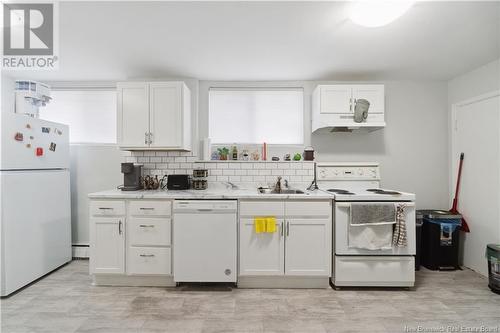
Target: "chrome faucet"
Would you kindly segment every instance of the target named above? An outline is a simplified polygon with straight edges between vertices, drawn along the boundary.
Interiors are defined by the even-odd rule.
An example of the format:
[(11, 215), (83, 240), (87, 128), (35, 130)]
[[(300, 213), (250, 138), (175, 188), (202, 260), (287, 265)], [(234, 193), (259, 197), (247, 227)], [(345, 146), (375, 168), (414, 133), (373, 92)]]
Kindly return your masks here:
[(274, 192), (279, 193), (281, 193), (282, 188), (281, 187), (281, 181), (282, 177), (278, 175), (276, 183), (274, 187)]
[(233, 183), (229, 181), (226, 183), (230, 185), (232, 190), (236, 190), (240, 188), (239, 187)]

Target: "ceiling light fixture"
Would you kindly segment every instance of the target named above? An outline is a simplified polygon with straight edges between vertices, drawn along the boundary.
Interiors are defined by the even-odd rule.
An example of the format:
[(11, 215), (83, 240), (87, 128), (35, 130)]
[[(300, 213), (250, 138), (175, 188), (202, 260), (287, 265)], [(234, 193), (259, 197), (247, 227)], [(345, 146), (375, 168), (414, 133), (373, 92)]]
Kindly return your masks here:
[(415, 1), (359, 1), (352, 5), (350, 13), (350, 19), (356, 24), (367, 27), (380, 27), (389, 24), (401, 16), (412, 7)]

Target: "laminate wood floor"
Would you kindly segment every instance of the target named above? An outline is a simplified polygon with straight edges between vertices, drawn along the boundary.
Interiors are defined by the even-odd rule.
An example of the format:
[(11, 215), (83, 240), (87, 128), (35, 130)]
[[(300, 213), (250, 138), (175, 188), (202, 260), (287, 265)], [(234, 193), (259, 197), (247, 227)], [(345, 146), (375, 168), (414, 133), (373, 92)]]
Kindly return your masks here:
[(417, 286), (411, 290), (391, 289), (341, 289), (305, 290), (235, 289), (231, 291), (183, 291), (173, 288), (133, 287), (93, 287), (88, 272), (88, 261), (79, 260), (72, 262), (10, 297), (0, 300), (2, 333), (20, 332), (115, 332), (119, 333), (136, 332), (302, 332), (462, 332), (467, 329), (475, 329), (479, 332), (500, 332), (500, 296), (491, 292), (487, 286), (487, 279), (468, 269), (452, 272), (435, 272), (423, 269), (417, 273)]

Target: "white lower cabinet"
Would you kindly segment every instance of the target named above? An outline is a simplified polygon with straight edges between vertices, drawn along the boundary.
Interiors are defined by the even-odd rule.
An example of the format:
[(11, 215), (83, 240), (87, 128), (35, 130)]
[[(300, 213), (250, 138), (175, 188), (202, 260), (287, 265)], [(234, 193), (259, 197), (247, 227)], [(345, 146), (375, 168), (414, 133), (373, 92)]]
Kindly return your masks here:
[(285, 275), (302, 276), (325, 276), (327, 277), (331, 275), (331, 271), (330, 266), (332, 249), (331, 242), (332, 237), (331, 230), (331, 220), (327, 219), (303, 219), (294, 218), (286, 220), (286, 244)]
[[(172, 272), (171, 231), (171, 200), (90, 200), (90, 273), (97, 277), (110, 276), (136, 277), (130, 281), (137, 285), (141, 285), (140, 277), (154, 276), (165, 277), (171, 276)], [(150, 284), (161, 285), (163, 280), (144, 280), (146, 285)], [(127, 280), (106, 280), (105, 284), (112, 284), (118, 281), (122, 284), (127, 284)]]
[[(240, 212), (245, 215), (240, 217), (240, 276), (296, 276), (327, 277), (331, 276), (332, 234), (331, 201), (284, 201), (271, 202), (241, 201), (240, 206)], [(271, 216), (276, 217), (277, 231), (273, 233), (256, 233), (254, 226), (254, 217)], [(269, 214), (269, 207), (274, 207), (273, 212), (278, 215)]]
[(283, 219), (277, 220), (277, 228), (279, 232), (274, 233), (256, 234), (254, 228), (254, 223), (253, 219), (247, 218), (240, 218), (240, 235), (239, 239), (240, 245), (240, 270), (239, 275), (248, 275), (252, 276), (263, 275), (283, 275), (284, 249), (284, 239), (282, 235)]
[[(95, 203), (90, 205), (90, 223), (89, 227), (90, 235), (90, 274), (125, 274), (125, 216), (113, 216), (111, 208), (121, 207), (124, 202), (114, 201), (110, 201), (108, 206), (105, 202), (99, 201), (100, 207), (96, 207)], [(118, 215), (124, 212), (120, 209), (115, 209)]]

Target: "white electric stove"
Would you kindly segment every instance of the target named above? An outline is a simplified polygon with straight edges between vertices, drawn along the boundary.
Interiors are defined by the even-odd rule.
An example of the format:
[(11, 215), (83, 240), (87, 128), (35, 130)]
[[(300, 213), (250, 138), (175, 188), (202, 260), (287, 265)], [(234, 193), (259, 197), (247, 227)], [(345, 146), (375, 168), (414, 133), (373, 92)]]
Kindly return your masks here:
[[(415, 194), (380, 188), (380, 169), (378, 163), (350, 163), (318, 163), (316, 167), (318, 189), (331, 194), (334, 201), (333, 209), (334, 223), (333, 261), (332, 282), (335, 286), (410, 287), (414, 285), (415, 225)], [(350, 237), (358, 237), (350, 226), (350, 208), (352, 202), (381, 203), (393, 203), (399, 207), (404, 206), (405, 221), (407, 232), (407, 245), (403, 247), (392, 246), (381, 249), (369, 249), (352, 246), (349, 241)], [(374, 233), (368, 233), (366, 237), (379, 237)]]

